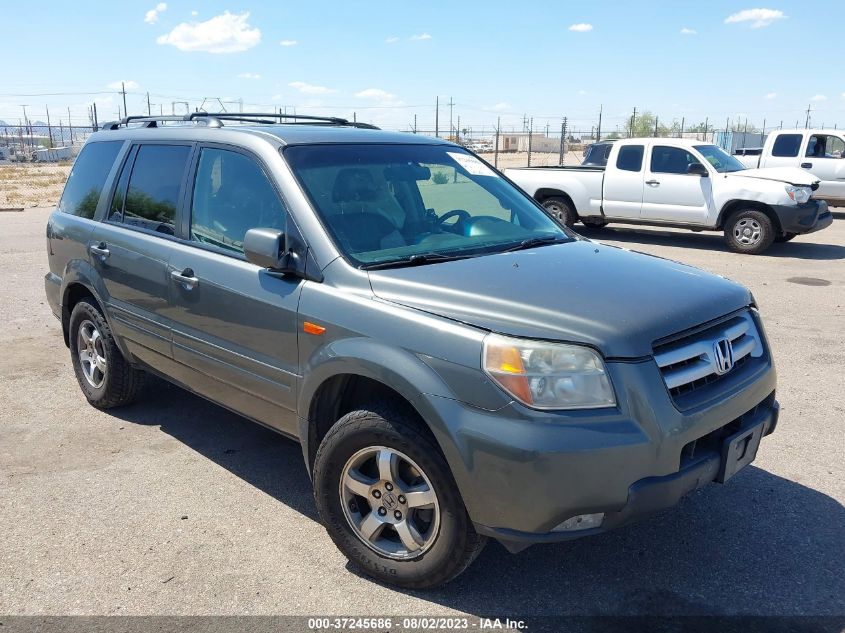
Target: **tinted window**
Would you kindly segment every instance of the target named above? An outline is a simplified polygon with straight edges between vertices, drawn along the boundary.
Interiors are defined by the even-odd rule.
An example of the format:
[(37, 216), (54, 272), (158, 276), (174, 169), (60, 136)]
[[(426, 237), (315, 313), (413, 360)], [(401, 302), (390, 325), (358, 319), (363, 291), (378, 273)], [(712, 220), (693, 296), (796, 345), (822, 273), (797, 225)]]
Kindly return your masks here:
[(138, 147), (133, 147), (129, 153), (121, 171), (112, 199), (108, 215), (108, 220), (116, 222), (121, 222), (123, 218), (123, 213), (127, 187), (129, 178), (136, 153)]
[(641, 170), (644, 152), (644, 145), (628, 145), (620, 147), (616, 163), (616, 167), (621, 170), (637, 172)]
[(809, 141), (806, 152), (806, 157), (825, 158), (841, 158), (843, 155), (843, 149), (845, 149), (845, 141), (839, 137), (828, 135), (812, 135)]
[(122, 141), (92, 142), (84, 146), (74, 164), (58, 206), (61, 211), (89, 219), (93, 218), (103, 188), (114, 161), (123, 143)]
[(798, 157), (800, 147), (802, 140), (802, 134), (779, 134), (775, 140), (772, 151), (772, 155), (778, 157)]
[(690, 152), (681, 148), (662, 146), (653, 146), (652, 152), (650, 170), (654, 173), (687, 174), (689, 165), (700, 163)]
[(190, 151), (188, 146), (144, 145), (139, 148), (129, 181), (124, 208), (124, 223), (170, 235), (175, 234), (175, 218), (181, 181)]
[(202, 150), (195, 180), (192, 206), (190, 235), (192, 240), (210, 244), (235, 252), (242, 253), (244, 236), (247, 230), (258, 227), (285, 230), (285, 212), (277, 194), (264, 172), (254, 160), (240, 153), (219, 149), (207, 148)]

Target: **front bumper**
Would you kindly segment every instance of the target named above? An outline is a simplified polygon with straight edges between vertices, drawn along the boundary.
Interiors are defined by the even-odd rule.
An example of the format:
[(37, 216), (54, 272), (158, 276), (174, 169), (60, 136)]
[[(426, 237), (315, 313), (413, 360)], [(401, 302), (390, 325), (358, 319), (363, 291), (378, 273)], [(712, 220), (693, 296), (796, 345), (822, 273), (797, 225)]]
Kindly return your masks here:
[[(768, 352), (758, 366), (717, 397), (692, 408), (680, 410), (665, 387), (659, 369), (654, 361), (606, 363), (617, 393), (618, 407), (588, 411), (540, 412), (512, 403), (496, 411), (486, 411), (446, 398), (422, 394), (416, 406), (429, 423), (445, 455), (477, 532), (495, 537), (514, 552), (534, 542), (566, 540), (604, 531), (673, 505), (688, 492), (717, 479), (721, 462), (717, 454), (700, 449), (692, 459), (685, 458), (685, 450), (694, 442), (717, 433), (723, 428), (763, 422), (766, 435), (776, 425), (778, 408), (774, 395), (776, 375)], [(554, 532), (555, 527), (574, 516), (603, 512), (606, 518), (599, 528), (568, 532)]]
[(814, 232), (827, 227), (832, 223), (833, 217), (826, 202), (822, 200), (812, 199), (803, 205), (776, 205), (772, 207), (780, 222), (781, 228), (784, 233), (804, 234)]

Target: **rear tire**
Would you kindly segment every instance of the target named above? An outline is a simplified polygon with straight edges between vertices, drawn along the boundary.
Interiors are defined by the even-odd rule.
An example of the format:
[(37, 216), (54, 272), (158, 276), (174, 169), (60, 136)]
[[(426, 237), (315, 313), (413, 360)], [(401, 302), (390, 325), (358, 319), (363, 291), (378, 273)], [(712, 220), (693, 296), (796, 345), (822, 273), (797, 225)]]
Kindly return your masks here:
[(775, 237), (774, 241), (777, 243), (784, 243), (790, 241), (799, 235), (796, 233), (784, 233)]
[(775, 239), (775, 230), (771, 219), (762, 211), (755, 209), (742, 209), (732, 214), (726, 223), (724, 230), (725, 239), (730, 249), (735, 252), (749, 254), (759, 254), (769, 248)]
[(431, 437), (421, 429), (417, 420), (401, 409), (382, 405), (348, 413), (331, 428), (321, 443), (316, 456), (313, 476), (316, 505), (328, 534), (343, 554), (366, 574), (380, 581), (409, 589), (431, 588), (446, 583), (464, 571), (483, 549), (486, 539), (475, 532), (445, 459)]
[(125, 359), (116, 344), (108, 324), (98, 307), (88, 300), (84, 298), (73, 307), (69, 323), (69, 344), (72, 362), (79, 385), (90, 404), (101, 409), (106, 409), (120, 406), (133, 402), (144, 385), (146, 375), (143, 371), (133, 368)]
[(593, 228), (601, 228), (605, 227), (609, 224), (606, 220), (602, 220), (591, 218), (585, 218), (581, 217), (580, 220), (582, 224), (588, 227)]
[(577, 214), (570, 204), (565, 198), (559, 197), (549, 197), (542, 201), (543, 208), (560, 224), (571, 228), (574, 224), (577, 218)]

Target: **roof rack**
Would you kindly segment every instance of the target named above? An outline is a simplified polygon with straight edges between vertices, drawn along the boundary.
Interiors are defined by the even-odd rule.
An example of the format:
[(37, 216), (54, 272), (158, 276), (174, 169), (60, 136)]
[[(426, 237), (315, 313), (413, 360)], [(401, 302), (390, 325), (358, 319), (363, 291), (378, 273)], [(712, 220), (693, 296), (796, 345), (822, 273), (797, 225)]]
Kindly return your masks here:
[(112, 121), (105, 123), (101, 126), (101, 130), (116, 130), (122, 127), (127, 127), (131, 124), (142, 124), (142, 127), (158, 127), (158, 123), (166, 121), (203, 123), (209, 127), (222, 127), (224, 121), (235, 121), (262, 124), (274, 124), (278, 123), (345, 126), (366, 129), (380, 129), (372, 124), (350, 121), (344, 118), (274, 113), (235, 113), (223, 112), (211, 113), (199, 111), (183, 115), (135, 115), (127, 116), (117, 121)]

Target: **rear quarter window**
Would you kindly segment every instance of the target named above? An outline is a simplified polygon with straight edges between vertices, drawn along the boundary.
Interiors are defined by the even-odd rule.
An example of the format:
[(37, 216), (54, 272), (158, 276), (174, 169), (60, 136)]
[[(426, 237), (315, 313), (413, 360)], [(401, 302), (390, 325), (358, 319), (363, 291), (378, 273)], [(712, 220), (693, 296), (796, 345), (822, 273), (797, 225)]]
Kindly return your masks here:
[(644, 153), (644, 145), (628, 145), (626, 146), (621, 146), (617, 156), (616, 167), (621, 170), (636, 172), (641, 171)]
[(60, 211), (89, 219), (93, 219), (99, 199), (113, 164), (121, 148), (123, 141), (107, 141), (90, 143), (84, 146), (74, 164), (58, 206)]
[(779, 157), (796, 157), (798, 156), (802, 140), (802, 134), (780, 134), (775, 140), (772, 151), (772, 156)]

